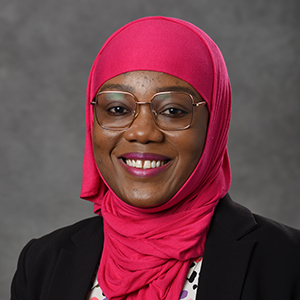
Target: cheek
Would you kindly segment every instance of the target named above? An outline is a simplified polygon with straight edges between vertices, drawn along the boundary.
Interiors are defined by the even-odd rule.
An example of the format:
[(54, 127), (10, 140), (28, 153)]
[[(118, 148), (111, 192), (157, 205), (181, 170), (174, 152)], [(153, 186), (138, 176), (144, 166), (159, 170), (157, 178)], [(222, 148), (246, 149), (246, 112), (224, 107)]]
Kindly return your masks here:
[(177, 138), (170, 138), (170, 143), (176, 150), (177, 155), (177, 159), (175, 162), (174, 176), (176, 173), (176, 179), (173, 183), (177, 188), (182, 186), (190, 176), (193, 172), (197, 165), (201, 157), (204, 146), (205, 140), (205, 135), (203, 136), (199, 135), (199, 131), (196, 136), (192, 129), (188, 133), (188, 131), (184, 132), (183, 137)]
[(195, 168), (199, 161), (201, 157), (203, 150), (205, 142), (205, 136), (197, 134), (198, 135), (191, 134), (189, 138), (183, 141), (180, 150), (182, 158), (187, 165), (187, 168), (189, 165), (193, 169)]
[(109, 132), (101, 128), (98, 124), (94, 124), (93, 134), (92, 138), (93, 142), (93, 148), (95, 161), (98, 167), (100, 172), (103, 174), (103, 173), (109, 166), (110, 160), (111, 162), (110, 155), (110, 154), (114, 148), (116, 143), (116, 141), (115, 143), (116, 138), (112, 133), (114, 132)]
[(110, 153), (107, 140), (106, 140), (102, 134), (99, 134), (98, 130), (94, 130), (93, 133), (93, 145), (94, 157), (98, 170), (101, 174), (104, 180), (109, 183), (111, 180), (110, 175), (112, 168), (110, 163), (110, 159), (109, 154)]
[(182, 132), (181, 136), (176, 139), (174, 137), (173, 141), (174, 141), (173, 145), (177, 150), (178, 155), (179, 159), (178, 163), (183, 172), (182, 173), (183, 177), (189, 176), (193, 172), (197, 165), (202, 155), (204, 148), (206, 140), (207, 126), (206, 117), (203, 122), (195, 123), (194, 122), (194, 126), (190, 128), (186, 131)]
[(181, 136), (176, 138), (172, 138), (174, 147), (177, 148), (178, 153), (183, 156), (184, 159), (192, 161), (196, 160), (198, 161), (202, 154), (206, 139), (206, 128), (200, 128), (203, 130), (200, 130), (196, 128), (191, 128), (184, 132), (183, 131)]
[(93, 146), (94, 156), (96, 163), (99, 169), (103, 164), (103, 157), (104, 153), (103, 152), (104, 150), (102, 145), (104, 144), (102, 139), (101, 138), (101, 134), (100, 136), (97, 132), (97, 130), (93, 130)]
[(208, 111), (205, 106), (205, 110), (204, 108), (199, 115), (195, 114), (195, 118), (193, 124), (193, 125), (190, 129), (190, 145), (191, 153), (196, 160), (199, 161), (204, 149), (206, 141), (208, 125), (209, 121), (209, 115)]

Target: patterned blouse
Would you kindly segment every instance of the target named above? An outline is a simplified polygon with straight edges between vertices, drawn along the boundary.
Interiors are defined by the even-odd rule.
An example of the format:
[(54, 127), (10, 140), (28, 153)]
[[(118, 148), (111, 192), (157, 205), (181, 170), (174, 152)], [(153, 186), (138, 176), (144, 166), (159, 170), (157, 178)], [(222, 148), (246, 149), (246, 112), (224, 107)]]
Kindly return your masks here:
[[(202, 262), (202, 257), (200, 257), (200, 258), (196, 260), (191, 264), (190, 269), (188, 273), (187, 278), (180, 296), (179, 300), (195, 300), (197, 292), (199, 280), (199, 275), (201, 270)], [(101, 289), (99, 285), (96, 277), (94, 281), (94, 283), (89, 294), (87, 298), (87, 300), (108, 300), (110, 299), (106, 298)]]

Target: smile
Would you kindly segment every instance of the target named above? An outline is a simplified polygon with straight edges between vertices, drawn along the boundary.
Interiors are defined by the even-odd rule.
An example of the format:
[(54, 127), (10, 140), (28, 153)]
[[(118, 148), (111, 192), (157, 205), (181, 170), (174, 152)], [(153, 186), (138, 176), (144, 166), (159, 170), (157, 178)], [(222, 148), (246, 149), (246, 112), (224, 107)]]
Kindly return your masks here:
[(163, 155), (155, 154), (151, 153), (131, 152), (129, 153), (125, 153), (120, 156), (119, 159), (122, 164), (127, 172), (132, 175), (136, 177), (143, 178), (147, 178), (155, 176), (163, 172), (169, 168), (172, 159)]
[(167, 161), (155, 160), (141, 160), (127, 159), (123, 161), (128, 165), (128, 166), (133, 167), (140, 169), (152, 169), (160, 167), (164, 165)]

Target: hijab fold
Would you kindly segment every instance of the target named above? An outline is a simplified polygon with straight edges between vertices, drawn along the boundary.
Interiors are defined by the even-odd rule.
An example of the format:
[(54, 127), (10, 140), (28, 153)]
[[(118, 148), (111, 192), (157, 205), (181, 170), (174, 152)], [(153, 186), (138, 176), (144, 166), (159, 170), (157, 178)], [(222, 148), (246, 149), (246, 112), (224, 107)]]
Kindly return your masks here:
[[(83, 179), (81, 197), (93, 202), (95, 212), (103, 216), (104, 224), (104, 246), (97, 277), (100, 287), (108, 299), (152, 299), (179, 299), (190, 264), (193, 260), (203, 255), (206, 238), (213, 213), (218, 202), (229, 190), (231, 179), (227, 145), (231, 106), (231, 93), (230, 84), (224, 60), (220, 51), (214, 42), (204, 32), (194, 25), (179, 19), (163, 17), (146, 17), (127, 24), (110, 36), (101, 49), (94, 62), (89, 77), (87, 89), (86, 124), (87, 129), (83, 167)], [(90, 103), (103, 83), (121, 73), (143, 70), (163, 72), (179, 78), (193, 86), (207, 103), (210, 116), (205, 146), (197, 166), (189, 178), (173, 197), (163, 205), (152, 208), (139, 208), (128, 205), (118, 198), (106, 183), (99, 172), (94, 159), (92, 142), (93, 110)]]

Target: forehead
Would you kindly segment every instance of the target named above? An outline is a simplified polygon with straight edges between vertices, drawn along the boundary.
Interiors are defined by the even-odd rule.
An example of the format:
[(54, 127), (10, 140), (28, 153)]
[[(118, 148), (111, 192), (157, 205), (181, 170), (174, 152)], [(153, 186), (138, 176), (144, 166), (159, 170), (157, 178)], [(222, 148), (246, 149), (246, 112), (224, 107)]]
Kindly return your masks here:
[(171, 75), (165, 73), (152, 71), (133, 71), (118, 75), (112, 78), (107, 81), (100, 87), (99, 91), (114, 89), (125, 90), (134, 93), (145, 93), (150, 91), (154, 93), (164, 91), (184, 91), (189, 93), (196, 97), (200, 97), (197, 91), (188, 83), (183, 80)]

